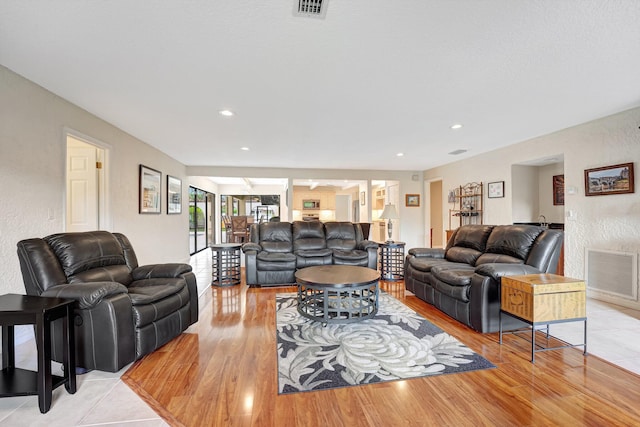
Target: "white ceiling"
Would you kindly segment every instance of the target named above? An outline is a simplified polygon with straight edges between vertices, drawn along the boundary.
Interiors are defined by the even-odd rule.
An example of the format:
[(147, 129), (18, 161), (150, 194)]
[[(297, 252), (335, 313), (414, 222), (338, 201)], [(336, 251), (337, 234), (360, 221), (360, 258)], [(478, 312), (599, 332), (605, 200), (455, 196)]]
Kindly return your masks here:
[[(57, 0), (1, 0), (0, 5), (0, 63), (157, 148), (187, 165), (201, 165), (355, 169), (422, 170), (552, 132), (640, 105), (640, 0), (555, 0), (330, 0), (325, 19), (293, 17), (293, 1), (205, 0), (180, 1), (124, 0), (85, 1)], [(237, 115), (228, 119), (217, 114), (220, 109), (232, 109)], [(446, 154), (459, 148), (470, 151), (457, 157)], [(458, 122), (465, 126), (455, 131), (449, 127)]]

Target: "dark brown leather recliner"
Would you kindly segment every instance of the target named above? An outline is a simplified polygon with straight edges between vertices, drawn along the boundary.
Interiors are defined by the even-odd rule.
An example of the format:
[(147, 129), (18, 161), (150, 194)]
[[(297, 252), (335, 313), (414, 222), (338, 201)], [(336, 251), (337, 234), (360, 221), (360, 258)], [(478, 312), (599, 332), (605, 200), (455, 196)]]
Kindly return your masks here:
[[(37, 238), (20, 241), (16, 246), (27, 294), (75, 299), (74, 317), (76, 344), (76, 362), (78, 367), (113, 372), (155, 350), (173, 339), (198, 320), (197, 283), (190, 264), (162, 264), (139, 266), (135, 253), (128, 239), (122, 234), (103, 231), (55, 234), (41, 239)], [(55, 321), (52, 327), (52, 359), (62, 362), (62, 324)]]

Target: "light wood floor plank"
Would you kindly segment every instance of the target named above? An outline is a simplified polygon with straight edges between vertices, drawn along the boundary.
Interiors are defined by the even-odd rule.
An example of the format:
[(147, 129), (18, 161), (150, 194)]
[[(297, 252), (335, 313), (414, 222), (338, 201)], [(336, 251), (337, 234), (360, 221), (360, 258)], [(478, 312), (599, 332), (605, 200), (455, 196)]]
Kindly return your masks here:
[(250, 289), (243, 284), (227, 288), (212, 287), (201, 301), (201, 320), (179, 337), (136, 363), (121, 378), (172, 426), (420, 426), (431, 425), (454, 426), (640, 425), (640, 377), (594, 356), (584, 357), (580, 348), (537, 353), (535, 364), (530, 364), (530, 344), (519, 336), (506, 335), (502, 347), (498, 342), (498, 334), (478, 334), (413, 296), (405, 296), (403, 282), (381, 282), (382, 288), (495, 364), (495, 369), (312, 392), (278, 395), (275, 326), (275, 294), (282, 292), (295, 292), (295, 287)]

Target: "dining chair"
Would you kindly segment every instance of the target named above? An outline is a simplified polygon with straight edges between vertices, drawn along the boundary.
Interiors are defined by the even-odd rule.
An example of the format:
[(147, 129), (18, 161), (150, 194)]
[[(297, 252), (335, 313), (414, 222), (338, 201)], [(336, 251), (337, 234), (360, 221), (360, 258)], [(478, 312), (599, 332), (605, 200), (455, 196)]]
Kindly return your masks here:
[(230, 218), (227, 214), (222, 214), (222, 220), (224, 225), (225, 231), (225, 242), (227, 243), (231, 243), (233, 242), (232, 229), (232, 224)]
[(248, 222), (246, 216), (231, 216), (231, 226), (233, 241), (235, 243), (243, 243), (248, 241)]

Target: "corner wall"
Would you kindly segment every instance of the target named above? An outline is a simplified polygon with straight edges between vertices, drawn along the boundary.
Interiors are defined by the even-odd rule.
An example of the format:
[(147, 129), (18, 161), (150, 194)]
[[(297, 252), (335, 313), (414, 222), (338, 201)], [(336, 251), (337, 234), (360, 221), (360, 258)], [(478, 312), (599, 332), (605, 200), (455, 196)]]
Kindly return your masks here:
[[(163, 262), (189, 262), (188, 238), (187, 179), (184, 166), (163, 153), (0, 65), (0, 173), (3, 190), (0, 200), (0, 217), (2, 221), (0, 228), (0, 293), (25, 293), (15, 246), (19, 240), (34, 237), (40, 237), (64, 231), (65, 156), (66, 148), (64, 129), (68, 128), (110, 145), (110, 180), (109, 184), (112, 230), (124, 233), (131, 240), (140, 264)], [(162, 172), (162, 213), (158, 215), (138, 215), (138, 193), (139, 167), (141, 163)], [(181, 178), (183, 183), (183, 213), (179, 215), (166, 215), (166, 174)]]

